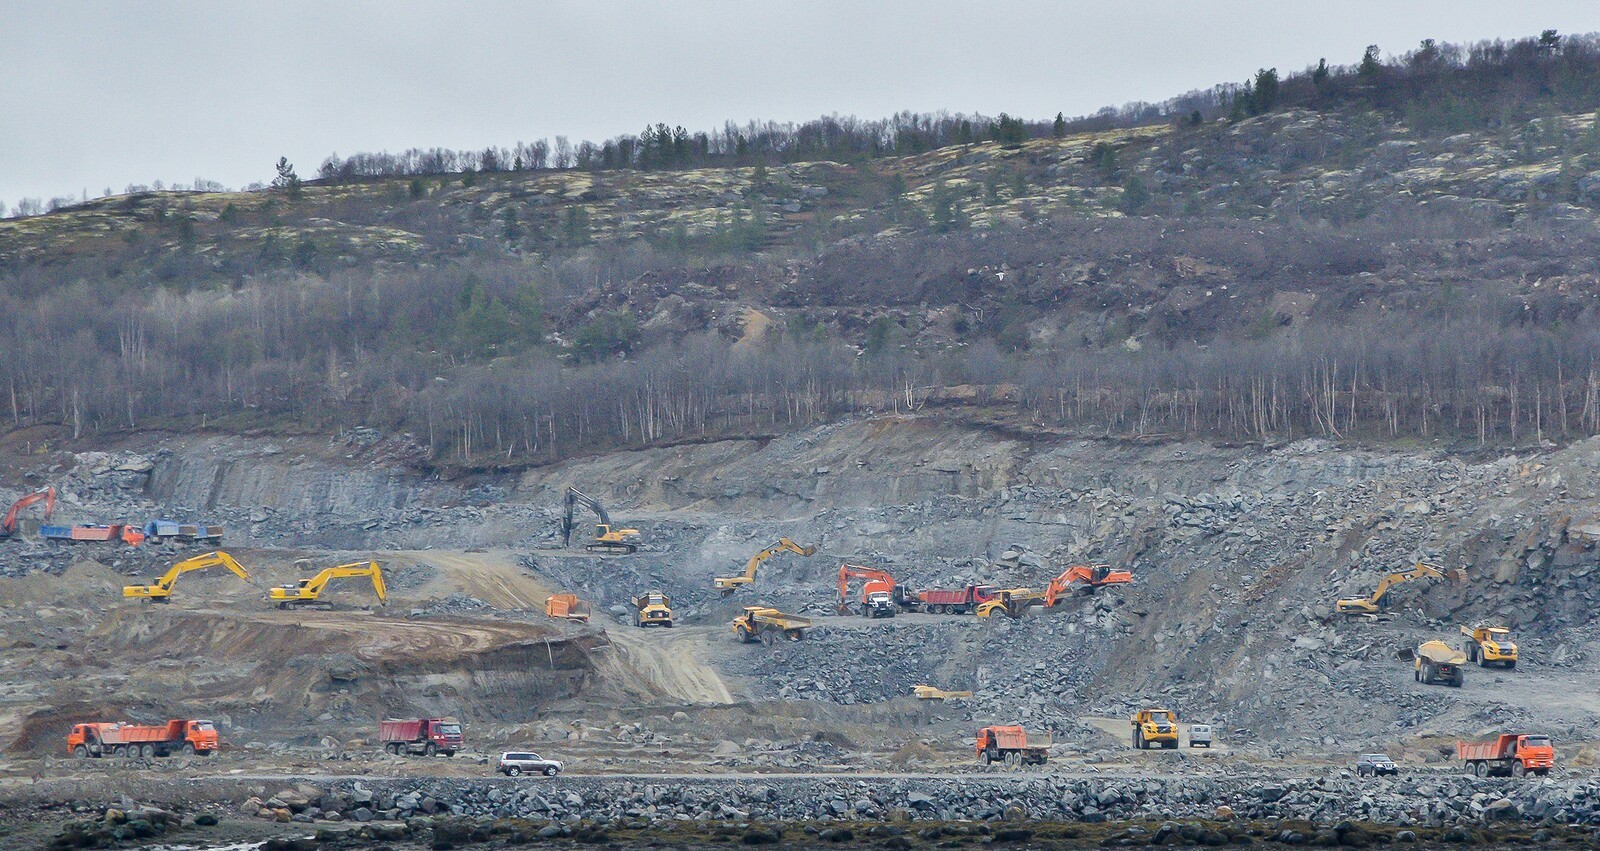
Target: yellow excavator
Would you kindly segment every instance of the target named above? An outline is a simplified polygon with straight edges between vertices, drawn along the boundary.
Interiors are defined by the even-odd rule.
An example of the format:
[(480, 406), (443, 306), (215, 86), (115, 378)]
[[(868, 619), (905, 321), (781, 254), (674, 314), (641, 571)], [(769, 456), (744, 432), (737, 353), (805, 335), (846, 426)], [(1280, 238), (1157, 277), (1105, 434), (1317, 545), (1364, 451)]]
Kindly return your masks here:
[(783, 536), (778, 542), (765, 548), (750, 558), (743, 574), (739, 576), (714, 578), (714, 587), (720, 590), (721, 596), (726, 597), (731, 595), (741, 586), (752, 583), (759, 566), (771, 557), (784, 551), (792, 552), (804, 557), (809, 557), (817, 551), (816, 546), (802, 546)]
[(1412, 569), (1393, 573), (1383, 578), (1373, 593), (1366, 597), (1342, 598), (1336, 601), (1335, 608), (1336, 613), (1358, 616), (1373, 616), (1386, 609), (1386, 596), (1394, 585), (1420, 578), (1428, 577), (1459, 582), (1465, 579), (1464, 571), (1457, 569), (1445, 571), (1433, 565), (1419, 562)]
[(630, 554), (637, 552), (640, 535), (639, 530), (631, 528), (613, 528), (608, 514), (599, 501), (569, 486), (564, 499), (564, 513), (562, 523), (563, 547), (569, 546), (572, 532), (576, 526), (574, 515), (575, 507), (581, 505), (594, 513), (599, 521), (595, 527), (594, 538), (584, 546), (588, 551)]
[(324, 569), (311, 578), (299, 579), (297, 583), (274, 587), (269, 590), (269, 600), (276, 603), (278, 608), (287, 609), (293, 606), (319, 603), (321, 594), (332, 579), (370, 577), (380, 605), (387, 605), (387, 593), (381, 566), (375, 561), (337, 565)]
[(140, 598), (155, 602), (169, 602), (176, 580), (185, 573), (216, 566), (224, 566), (244, 580), (249, 581), (249, 575), (246, 569), (228, 553), (221, 551), (214, 551), (177, 562), (164, 574), (152, 584), (123, 586), (124, 598)]

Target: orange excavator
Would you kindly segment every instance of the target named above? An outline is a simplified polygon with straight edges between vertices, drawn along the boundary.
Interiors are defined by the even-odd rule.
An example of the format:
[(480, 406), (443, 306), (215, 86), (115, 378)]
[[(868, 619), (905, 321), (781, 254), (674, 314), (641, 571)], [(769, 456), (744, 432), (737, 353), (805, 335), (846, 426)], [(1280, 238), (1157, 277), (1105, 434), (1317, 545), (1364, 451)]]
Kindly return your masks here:
[[(849, 614), (857, 610), (864, 618), (895, 617), (897, 607), (892, 596), (897, 584), (890, 574), (881, 570), (846, 563), (841, 565), (838, 580), (837, 611), (841, 614)], [(851, 579), (865, 579), (858, 605), (852, 605), (849, 596), (849, 584)]]
[(17, 530), (18, 524), (18, 517), (21, 511), (41, 501), (45, 502), (45, 509), (44, 516), (47, 521), (52, 515), (56, 497), (56, 491), (52, 486), (23, 497), (14, 503), (0, 524), (0, 541), (13, 537)]
[(1131, 572), (1123, 569), (1115, 569), (1105, 564), (1096, 564), (1090, 565), (1078, 564), (1070, 566), (1048, 584), (1044, 597), (1044, 604), (1048, 609), (1063, 601), (1072, 587), (1081, 583), (1087, 592), (1092, 592), (1103, 586), (1132, 583), (1133, 578)]

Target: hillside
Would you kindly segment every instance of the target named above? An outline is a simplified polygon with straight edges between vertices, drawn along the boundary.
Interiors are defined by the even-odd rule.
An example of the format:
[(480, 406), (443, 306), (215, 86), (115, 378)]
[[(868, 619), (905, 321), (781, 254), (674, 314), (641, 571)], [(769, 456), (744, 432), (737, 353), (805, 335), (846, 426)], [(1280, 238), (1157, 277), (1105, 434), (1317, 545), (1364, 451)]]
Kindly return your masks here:
[[(416, 435), (436, 462), (469, 466), (554, 460), (585, 451), (805, 427), (854, 413), (932, 406), (1014, 428), (1139, 438), (1175, 436), (1275, 442), (1304, 436), (1505, 447), (1600, 432), (1593, 306), (1600, 293), (1600, 129), (1592, 112), (1553, 112), (1572, 98), (1532, 96), (1507, 118), (1461, 131), (1432, 114), (1353, 95), (1300, 106), (1293, 76), (1277, 109), (1098, 131), (953, 144), (903, 156), (705, 168), (486, 171), (339, 179), (251, 193), (146, 193), (102, 199), (40, 217), (0, 221), (4, 366), (12, 424), (84, 434), (156, 427), (286, 431), (371, 427)], [(1408, 105), (1428, 96), (1413, 68)]]

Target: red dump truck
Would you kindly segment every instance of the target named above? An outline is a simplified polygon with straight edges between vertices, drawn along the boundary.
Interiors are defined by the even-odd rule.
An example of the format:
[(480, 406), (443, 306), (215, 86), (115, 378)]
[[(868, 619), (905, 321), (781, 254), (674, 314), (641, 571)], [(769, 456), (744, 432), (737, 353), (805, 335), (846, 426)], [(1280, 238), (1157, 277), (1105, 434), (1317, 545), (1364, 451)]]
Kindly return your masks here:
[(116, 542), (133, 546), (140, 546), (146, 540), (143, 531), (137, 526), (129, 524), (81, 524), (73, 526), (45, 525), (39, 528), (39, 536), (44, 540), (70, 542)]
[(398, 755), (411, 754), (431, 756), (442, 753), (446, 756), (453, 756), (462, 746), (462, 735), (460, 723), (452, 718), (408, 720), (387, 719), (380, 722), (380, 738), (388, 752)]
[(945, 613), (964, 614), (975, 611), (979, 604), (998, 597), (991, 585), (972, 585), (960, 590), (924, 590), (915, 595), (923, 610), (932, 613)]
[(121, 722), (100, 723), (96, 722), (74, 724), (67, 737), (67, 752), (76, 759), (108, 757), (164, 757), (178, 753), (189, 755), (210, 755), (218, 749), (218, 737), (213, 723), (208, 720), (179, 719), (156, 725), (138, 725)]
[(977, 754), (983, 764), (1002, 762), (1009, 766), (1047, 764), (1050, 742), (1048, 737), (1031, 739), (1022, 726), (987, 726), (978, 731), (976, 741)]
[(1528, 774), (1547, 775), (1554, 766), (1554, 752), (1551, 737), (1540, 734), (1503, 734), (1493, 741), (1475, 742), (1457, 741), (1458, 755), (1468, 770), (1478, 776), (1510, 776), (1521, 777)]

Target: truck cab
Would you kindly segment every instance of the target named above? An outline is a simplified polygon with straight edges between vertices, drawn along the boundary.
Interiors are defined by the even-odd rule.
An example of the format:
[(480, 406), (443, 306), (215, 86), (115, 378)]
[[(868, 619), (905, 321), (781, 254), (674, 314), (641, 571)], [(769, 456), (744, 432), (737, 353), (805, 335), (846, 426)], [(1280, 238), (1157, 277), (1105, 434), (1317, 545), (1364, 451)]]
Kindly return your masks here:
[(209, 754), (217, 750), (219, 741), (215, 726), (211, 720), (187, 720), (185, 727), (184, 737), (188, 744), (192, 746), (194, 753), (204, 755)]
[(427, 741), (447, 756), (453, 756), (462, 746), (462, 732), (460, 724), (452, 719), (437, 719), (428, 721)]
[(868, 618), (894, 617), (897, 610), (890, 591), (883, 589), (866, 591), (861, 607), (861, 614)]

